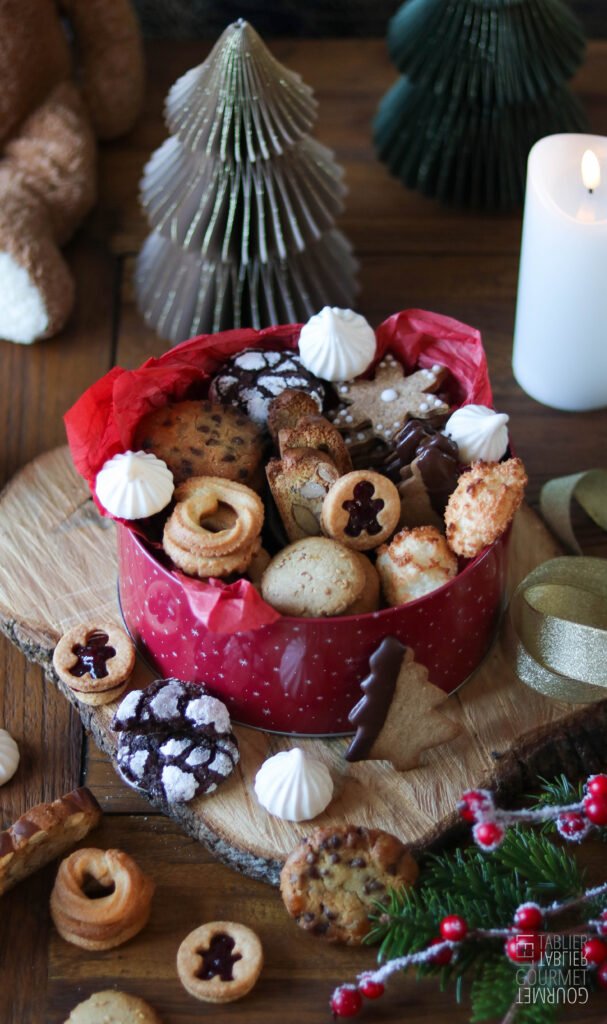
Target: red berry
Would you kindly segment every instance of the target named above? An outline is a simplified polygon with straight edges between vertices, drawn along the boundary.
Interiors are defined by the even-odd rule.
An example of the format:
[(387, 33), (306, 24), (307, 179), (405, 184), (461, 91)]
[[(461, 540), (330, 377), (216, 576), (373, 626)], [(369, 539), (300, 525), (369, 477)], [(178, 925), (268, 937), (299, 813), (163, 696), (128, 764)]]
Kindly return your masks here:
[(596, 978), (598, 986), (602, 989), (607, 989), (607, 962), (603, 962), (598, 968), (596, 974)]
[(505, 836), (505, 830), (502, 826), (495, 822), (488, 821), (476, 824), (473, 829), (473, 836), (478, 845), (484, 849), (492, 851), (498, 848), (501, 844)]
[(359, 989), (364, 997), (372, 1000), (381, 997), (385, 991), (384, 986), (381, 982), (374, 981), (371, 977), (363, 977), (359, 984)]
[(493, 810), (494, 807), (492, 794), (488, 791), (482, 790), (472, 790), (464, 793), (457, 805), (461, 816), (465, 820), (471, 823), (477, 821), (480, 816)]
[(607, 961), (607, 944), (598, 938), (591, 938), (585, 942), (582, 948), (582, 955), (590, 965), (599, 965)]
[(589, 793), (584, 800), (584, 812), (591, 823), (597, 826), (607, 826), (607, 797), (602, 796), (596, 797)]
[[(429, 958), (430, 962), (435, 965), (443, 966), (451, 962), (453, 953), (452, 949), (446, 945), (443, 949), (439, 950)], [(433, 939), (430, 943), (430, 947), (443, 943), (444, 939), (439, 936)]]
[(586, 785), (587, 793), (591, 794), (596, 797), (607, 798), (607, 774), (598, 774), (589, 777)]
[(538, 904), (530, 902), (521, 905), (516, 911), (514, 915), (514, 922), (515, 926), (525, 931), (537, 931), (542, 927), (543, 921), (543, 913)]
[(468, 932), (468, 925), (464, 918), (458, 915), (451, 915), (443, 918), (440, 924), (440, 932), (443, 939), (458, 942), (463, 940), (466, 936)]
[(585, 836), (589, 829), (589, 824), (586, 818), (579, 812), (562, 812), (558, 817), (556, 822), (558, 831), (563, 838), (571, 841), (580, 842)]
[(358, 1015), (363, 1003), (362, 997), (358, 989), (354, 986), (345, 985), (335, 990), (331, 999), (330, 1004), (331, 1009), (335, 1017), (349, 1018)]
[(545, 948), (546, 942), (545, 936), (534, 933), (530, 934), (520, 934), (511, 936), (507, 941), (505, 947), (506, 954), (512, 962), (520, 964), (534, 964), (540, 961)]

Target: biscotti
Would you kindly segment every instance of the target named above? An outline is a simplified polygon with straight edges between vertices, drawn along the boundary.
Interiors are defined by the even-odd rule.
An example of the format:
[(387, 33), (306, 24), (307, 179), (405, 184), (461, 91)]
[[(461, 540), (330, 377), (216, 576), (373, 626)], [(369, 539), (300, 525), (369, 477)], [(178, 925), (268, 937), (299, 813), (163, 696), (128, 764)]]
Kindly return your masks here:
[(19, 882), (68, 850), (90, 832), (100, 821), (102, 812), (95, 798), (87, 788), (79, 788), (50, 803), (42, 803), (31, 808), (6, 830), (0, 833), (0, 896)]

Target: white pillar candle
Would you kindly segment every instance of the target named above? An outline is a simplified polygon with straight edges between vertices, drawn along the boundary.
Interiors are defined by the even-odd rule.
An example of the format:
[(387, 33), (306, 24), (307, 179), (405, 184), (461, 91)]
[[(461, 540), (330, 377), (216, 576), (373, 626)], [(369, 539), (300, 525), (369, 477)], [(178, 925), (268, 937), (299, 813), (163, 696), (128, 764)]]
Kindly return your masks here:
[(560, 134), (543, 138), (531, 149), (528, 162), (513, 358), (514, 375), (521, 386), (530, 396), (547, 405), (568, 411), (583, 411), (607, 405), (607, 137), (577, 134)]

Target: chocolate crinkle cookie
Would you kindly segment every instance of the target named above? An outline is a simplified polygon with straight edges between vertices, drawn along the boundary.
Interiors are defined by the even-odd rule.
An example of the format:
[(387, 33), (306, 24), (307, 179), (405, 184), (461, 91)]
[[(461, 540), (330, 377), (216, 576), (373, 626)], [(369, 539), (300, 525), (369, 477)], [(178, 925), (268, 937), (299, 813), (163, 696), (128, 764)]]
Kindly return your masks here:
[(131, 691), (124, 699), (115, 714), (112, 726), (118, 734), (117, 762), (120, 773), (128, 784), (148, 794), (155, 799), (170, 803), (186, 802), (198, 795), (212, 792), (231, 774), (239, 759), (237, 739), (231, 731), (230, 716), (224, 704), (210, 695), (199, 685), (174, 679), (156, 681), (144, 690)]
[(330, 941), (353, 945), (360, 944), (371, 929), (370, 914), (377, 911), (377, 903), (388, 899), (391, 890), (412, 885), (419, 874), (417, 865), (400, 840), (391, 834), (358, 826), (349, 825), (335, 828), (319, 828), (297, 846), (287, 859), (281, 872), (280, 891), (287, 910), (300, 927)]
[(266, 425), (270, 402), (287, 389), (304, 391), (312, 397), (321, 412), (323, 404), (325, 390), (318, 378), (304, 367), (299, 358), (291, 351), (275, 351), (251, 348), (237, 354), (229, 359), (212, 381), (209, 395), (213, 400), (237, 407), (259, 425)]

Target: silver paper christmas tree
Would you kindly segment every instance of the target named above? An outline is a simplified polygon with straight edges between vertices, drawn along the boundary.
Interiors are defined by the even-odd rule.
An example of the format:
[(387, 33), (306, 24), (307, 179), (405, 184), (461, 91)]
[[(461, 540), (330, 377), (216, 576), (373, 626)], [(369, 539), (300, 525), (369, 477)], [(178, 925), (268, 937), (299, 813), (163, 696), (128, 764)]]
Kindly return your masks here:
[(136, 272), (137, 301), (147, 322), (174, 343), (196, 334), (243, 326), (261, 327), (272, 324), (305, 320), (324, 305), (351, 306), (356, 292), (355, 263), (348, 240), (333, 226), (344, 199), (343, 173), (330, 151), (307, 135), (316, 119), (316, 100), (298, 75), (278, 63), (248, 23), (240, 19), (225, 30), (206, 61), (175, 82), (166, 99), (166, 119), (171, 137), (150, 157), (141, 182), (142, 202), (152, 229), (139, 255)]

